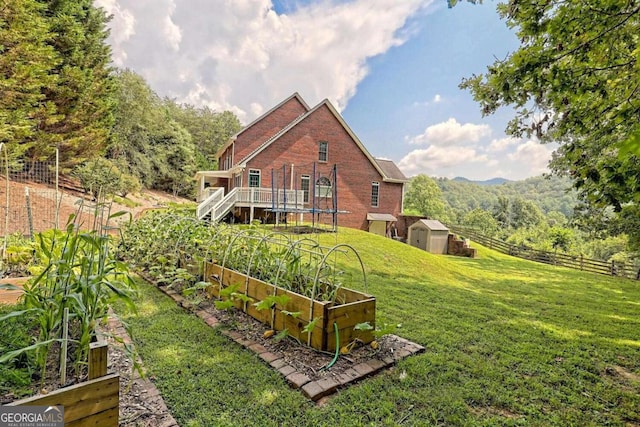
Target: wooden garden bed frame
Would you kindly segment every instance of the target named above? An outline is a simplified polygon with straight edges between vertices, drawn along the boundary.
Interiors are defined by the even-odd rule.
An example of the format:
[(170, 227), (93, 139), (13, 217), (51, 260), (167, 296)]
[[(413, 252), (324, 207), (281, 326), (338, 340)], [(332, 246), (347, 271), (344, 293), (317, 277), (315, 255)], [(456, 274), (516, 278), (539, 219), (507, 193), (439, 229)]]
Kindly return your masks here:
[(64, 427), (75, 426), (88, 426), (117, 427), (119, 420), (119, 374), (113, 374), (107, 375), (107, 353), (108, 347), (106, 342), (97, 342), (90, 344), (89, 357), (89, 377), (88, 381), (61, 388), (45, 395), (39, 395), (12, 402), (6, 406), (53, 406), (62, 405), (64, 409)]
[[(275, 330), (280, 331), (287, 329), (289, 335), (319, 350), (332, 352), (336, 350), (336, 323), (340, 348), (357, 338), (366, 344), (374, 340), (372, 330), (354, 330), (357, 324), (367, 322), (375, 329), (375, 297), (346, 288), (339, 288), (336, 299), (341, 304), (312, 300), (307, 297), (210, 262), (204, 262), (204, 280), (211, 284), (208, 289), (209, 295), (220, 299), (220, 290), (233, 284), (240, 284), (238, 292), (252, 298), (252, 303), (245, 303), (238, 299), (232, 300), (236, 308), (245, 312), (252, 317), (268, 325), (272, 325)], [(277, 305), (272, 310), (259, 310), (253, 305), (271, 295), (277, 296), (286, 295), (290, 298), (284, 307)], [(320, 317), (310, 335), (302, 331), (308, 323)], [(282, 312), (299, 313), (297, 318)]]

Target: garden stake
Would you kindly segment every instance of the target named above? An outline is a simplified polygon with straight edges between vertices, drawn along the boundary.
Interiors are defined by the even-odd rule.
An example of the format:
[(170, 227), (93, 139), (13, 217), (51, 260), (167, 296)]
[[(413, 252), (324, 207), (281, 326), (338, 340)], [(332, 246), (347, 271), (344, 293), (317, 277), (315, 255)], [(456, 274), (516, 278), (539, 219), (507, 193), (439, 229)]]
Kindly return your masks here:
[(63, 317), (63, 334), (61, 346), (60, 375), (60, 384), (64, 386), (66, 382), (66, 369), (67, 359), (68, 337), (68, 328), (69, 308), (65, 306)]

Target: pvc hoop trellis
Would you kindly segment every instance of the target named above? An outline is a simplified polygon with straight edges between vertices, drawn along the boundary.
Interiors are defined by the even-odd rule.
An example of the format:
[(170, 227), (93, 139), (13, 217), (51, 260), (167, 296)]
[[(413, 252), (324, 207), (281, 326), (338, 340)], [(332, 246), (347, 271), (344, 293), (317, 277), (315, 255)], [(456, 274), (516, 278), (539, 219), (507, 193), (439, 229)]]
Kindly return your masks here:
[[(357, 251), (351, 245), (347, 244), (337, 244), (330, 249), (324, 256), (320, 264), (315, 276), (310, 305), (310, 322), (313, 318), (313, 309), (314, 305), (313, 303), (315, 296), (320, 275), (321, 267), (325, 265), (327, 260), (330, 255), (340, 248), (346, 248), (351, 250), (356, 256), (358, 260), (361, 267), (363, 278), (364, 287), (365, 293), (368, 293), (366, 278), (366, 274), (363, 262)], [(308, 336), (307, 343), (310, 347), (311, 341), (311, 337), (312, 331), (309, 331)]]
[[(248, 262), (246, 275), (245, 282), (245, 296), (248, 292), (249, 284), (249, 279), (253, 262), (254, 257), (258, 250), (264, 242), (269, 241), (269, 243), (274, 243), (273, 238), (275, 236), (283, 237), (287, 243), (291, 243), (291, 237), (282, 232), (274, 231), (264, 235), (259, 241), (257, 245), (254, 247)], [(245, 301), (243, 307), (246, 313), (248, 303), (249, 302)]]
[[(238, 239), (250, 241), (256, 244), (248, 244), (247, 249), (252, 251), (246, 268), (245, 289), (245, 296), (248, 291), (249, 278), (255, 262), (255, 256), (262, 245), (267, 243), (275, 245), (287, 245), (276, 271), (276, 276), (273, 285), (277, 287), (281, 270), (280, 265), (285, 262), (297, 247), (309, 253), (309, 265), (311, 265), (314, 259), (317, 260), (310, 299), (310, 314), (308, 322), (313, 322), (313, 303), (317, 295), (321, 272), (326, 270), (330, 255), (354, 253), (361, 268), (365, 294), (367, 291), (366, 272), (361, 258), (355, 248), (348, 244), (338, 244), (330, 248), (321, 246), (314, 240), (307, 238), (293, 241), (285, 234), (281, 232), (273, 232), (265, 234), (254, 228), (240, 231), (231, 237), (222, 259), (220, 276), (217, 281), (222, 286), (225, 269), (229, 269), (227, 264), (230, 255)], [(309, 330), (307, 344), (310, 345), (313, 330)], [(275, 239), (276, 236), (285, 237), (284, 241)], [(244, 312), (247, 308), (247, 302), (243, 302)], [(335, 275), (335, 259), (334, 266), (330, 269)], [(312, 248), (303, 248), (304, 243)], [(231, 269), (238, 269), (234, 265)], [(314, 245), (308, 245), (310, 241)], [(272, 312), (272, 324), (274, 314)], [(337, 293), (339, 286), (335, 291)]]
[[(290, 257), (297, 249), (309, 253), (308, 266), (312, 266), (316, 262), (315, 273), (310, 298), (309, 323), (313, 321), (314, 303), (318, 291), (321, 273), (326, 270), (331, 255), (354, 253), (361, 267), (365, 294), (367, 291), (366, 272), (361, 258), (355, 248), (348, 244), (338, 244), (330, 248), (321, 246), (317, 241), (307, 238), (292, 241), (290, 236), (282, 232), (273, 232), (265, 233), (258, 229), (235, 230), (231, 227), (218, 226), (206, 245), (205, 260), (212, 254), (210, 242), (215, 241), (220, 244), (219, 237), (228, 236), (221, 265), (221, 272), (218, 280), (221, 286), (229, 258), (238, 240), (247, 240), (247, 250), (251, 251), (246, 268), (245, 296), (248, 292), (249, 278), (256, 262), (256, 255), (261, 247), (266, 244), (277, 245), (286, 247), (279, 258), (273, 285), (277, 287), (283, 270), (281, 266), (288, 261)], [(181, 242), (201, 221), (173, 213), (158, 214), (152, 219), (157, 222), (152, 229), (152, 233), (158, 233), (162, 227), (170, 228), (168, 223), (171, 219), (175, 222), (185, 222), (188, 226), (181, 231), (174, 246), (174, 255), (178, 252)], [(307, 345), (310, 345), (313, 332), (312, 328), (308, 333)], [(336, 274), (335, 261), (334, 257), (334, 266), (329, 269), (334, 275)], [(247, 302), (244, 302), (244, 311), (247, 311)], [(336, 295), (340, 286), (335, 289)], [(278, 290), (274, 289), (274, 297)], [(275, 310), (272, 314), (272, 322)]]
[[(306, 250), (309, 254), (309, 260), (311, 261), (313, 255), (318, 253), (322, 256), (324, 256), (322, 249), (318, 242), (310, 238), (304, 237), (304, 238), (294, 241), (287, 249), (285, 253), (281, 262), (286, 262), (297, 246), (304, 244), (310, 245), (313, 250), (317, 248), (318, 252), (315, 252), (311, 250)], [(278, 268), (274, 282), (274, 289), (273, 296), (275, 297), (277, 294), (277, 290), (278, 282), (282, 269)], [(272, 310), (271, 323), (272, 330), (275, 320), (275, 310)]]

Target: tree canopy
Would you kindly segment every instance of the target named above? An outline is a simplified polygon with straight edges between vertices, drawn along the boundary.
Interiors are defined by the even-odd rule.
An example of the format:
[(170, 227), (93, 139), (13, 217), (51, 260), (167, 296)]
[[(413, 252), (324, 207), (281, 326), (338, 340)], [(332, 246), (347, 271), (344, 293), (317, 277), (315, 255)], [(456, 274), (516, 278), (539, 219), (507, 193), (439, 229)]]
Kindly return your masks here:
[(115, 123), (107, 153), (122, 172), (136, 176), (145, 187), (163, 190), (182, 195), (189, 195), (194, 187), (193, 177), (197, 169), (212, 169), (214, 165), (210, 157), (228, 138), (239, 130), (240, 124), (235, 115), (229, 112), (216, 113), (207, 107), (198, 108), (187, 104), (178, 104), (170, 99), (161, 99), (148, 85), (144, 78), (130, 70), (118, 70), (114, 75), (116, 91)]
[(418, 214), (446, 222), (451, 221), (447, 213), (446, 206), (442, 193), (435, 180), (423, 174), (412, 177), (405, 194), (405, 207), (408, 213)]
[(55, 106), (43, 93), (44, 89), (55, 84), (58, 77), (52, 70), (61, 62), (51, 43), (53, 37), (48, 24), (43, 15), (45, 8), (35, 0), (6, 0), (0, 10), (0, 139), (13, 161), (21, 157), (36, 144), (37, 127), (54, 112)]
[(102, 153), (105, 147), (112, 123), (112, 90), (110, 74), (110, 49), (106, 42), (108, 32), (106, 28), (107, 18), (103, 10), (94, 7), (91, 0), (5, 0), (0, 11), (0, 142), (5, 143), (15, 165), (24, 159), (48, 160), (53, 158), (56, 146), (60, 146), (61, 164), (69, 167)]
[[(554, 172), (571, 178), (580, 198), (593, 207), (604, 209), (611, 207), (619, 218), (636, 217), (640, 214), (640, 152), (634, 144), (640, 139), (640, 3), (632, 0), (591, 0), (575, 1), (549, 0), (533, 2), (518, 0), (511, 0), (498, 5), (498, 11), (510, 27), (515, 28), (521, 44), (519, 49), (488, 67), (486, 73), (463, 80), (460, 88), (469, 89), (485, 115), (492, 114), (500, 107), (510, 105), (516, 107), (516, 114), (507, 127), (507, 133), (517, 137), (534, 137), (543, 142), (557, 142), (559, 146), (550, 165)], [(640, 230), (627, 229), (640, 243)]]

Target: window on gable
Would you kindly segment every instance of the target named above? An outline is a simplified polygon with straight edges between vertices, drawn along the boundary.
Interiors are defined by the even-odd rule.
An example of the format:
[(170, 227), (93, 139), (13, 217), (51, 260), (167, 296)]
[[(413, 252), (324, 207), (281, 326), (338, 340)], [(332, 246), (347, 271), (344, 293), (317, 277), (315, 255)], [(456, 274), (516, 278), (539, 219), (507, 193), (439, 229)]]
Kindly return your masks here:
[(249, 183), (249, 187), (260, 187), (260, 170), (256, 169), (249, 169), (248, 176)]
[(322, 162), (327, 162), (328, 160), (328, 142), (324, 141), (320, 141), (319, 144), (319, 161)]
[(379, 182), (372, 182), (371, 195), (371, 206), (374, 207), (378, 207), (379, 205)]
[(301, 189), (303, 192), (303, 202), (308, 204), (309, 200), (310, 180), (310, 176), (308, 175), (302, 175), (301, 178)]
[(315, 197), (328, 198), (332, 198), (332, 192), (333, 194), (331, 182), (327, 177), (320, 177), (316, 182), (316, 188)]

